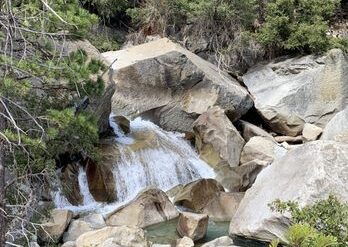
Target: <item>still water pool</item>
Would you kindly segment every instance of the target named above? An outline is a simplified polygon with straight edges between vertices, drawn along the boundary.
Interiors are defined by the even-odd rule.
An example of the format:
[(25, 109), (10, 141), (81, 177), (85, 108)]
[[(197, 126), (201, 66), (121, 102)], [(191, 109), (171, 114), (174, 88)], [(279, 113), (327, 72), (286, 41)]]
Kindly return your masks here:
[[(176, 231), (176, 225), (177, 227), (178, 218), (170, 221), (158, 224), (145, 228), (146, 235), (149, 241), (153, 243), (160, 244), (170, 244), (173, 246), (175, 246), (176, 239), (180, 238)], [(229, 222), (219, 222), (209, 221), (208, 229), (205, 238), (195, 243), (195, 246), (200, 246), (205, 243), (213, 240), (220, 237), (228, 235)], [(236, 238), (234, 241), (236, 245), (243, 247), (263, 247), (268, 245), (254, 241), (240, 238)]]

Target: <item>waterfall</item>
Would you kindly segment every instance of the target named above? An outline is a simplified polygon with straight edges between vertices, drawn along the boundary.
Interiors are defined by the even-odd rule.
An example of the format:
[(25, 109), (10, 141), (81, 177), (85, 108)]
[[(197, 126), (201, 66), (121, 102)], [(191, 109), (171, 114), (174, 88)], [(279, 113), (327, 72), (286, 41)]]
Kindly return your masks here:
[(63, 208), (68, 209), (74, 212), (83, 212), (92, 211), (102, 207), (102, 203), (99, 203), (94, 200), (93, 197), (89, 191), (88, 187), (87, 176), (85, 171), (81, 165), (79, 168), (78, 181), (80, 192), (83, 198), (83, 205), (75, 206), (73, 205), (66, 199), (61, 190), (61, 186), (59, 186), (57, 191), (53, 193), (53, 197), (55, 205), (58, 208)]
[(56, 206), (59, 207), (68, 208), (74, 211), (82, 211), (95, 210), (104, 213), (110, 211), (134, 198), (141, 190), (148, 186), (154, 186), (165, 191), (179, 184), (186, 184), (200, 178), (213, 178), (215, 175), (213, 169), (200, 159), (198, 155), (181, 134), (165, 131), (151, 122), (138, 118), (130, 122), (130, 134), (125, 135), (112, 120), (112, 115), (110, 123), (116, 133), (115, 144), (119, 157), (113, 166), (113, 176), (116, 184), (117, 202), (109, 204), (103, 204), (95, 202), (88, 189), (88, 185), (85, 171), (81, 167), (78, 178), (81, 193), (84, 199), (83, 205), (75, 207), (69, 204), (66, 199), (62, 199), (61, 193), (55, 198)]

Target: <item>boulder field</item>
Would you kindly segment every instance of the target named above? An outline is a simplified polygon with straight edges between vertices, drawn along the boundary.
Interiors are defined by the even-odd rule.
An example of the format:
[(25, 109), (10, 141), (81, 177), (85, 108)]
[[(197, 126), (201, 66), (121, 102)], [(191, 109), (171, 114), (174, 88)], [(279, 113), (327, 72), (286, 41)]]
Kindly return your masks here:
[[(94, 213), (75, 215), (71, 211), (55, 209), (44, 223), (38, 238), (43, 242), (64, 242), (63, 246), (85, 247), (94, 246), (112, 247), (125, 246), (168, 246), (149, 242), (143, 230), (149, 226), (178, 218), (176, 229), (180, 237), (173, 246), (193, 246), (206, 235), (209, 221), (230, 221), (229, 234), (202, 245), (206, 247), (221, 246), (234, 246), (234, 237), (239, 236), (268, 242), (276, 238), (285, 241), (285, 233), (291, 222), (290, 216), (273, 212), (268, 205), (278, 199), (285, 201), (297, 201), (300, 206), (305, 206), (333, 194), (343, 201), (348, 202), (348, 57), (343, 51), (334, 49), (321, 56), (306, 56), (291, 58), (281, 58), (252, 67), (243, 77), (244, 84), (238, 81), (212, 64), (167, 39), (163, 38), (144, 44), (102, 54), (91, 48), (86, 52), (92, 57), (101, 58), (110, 68), (107, 74), (107, 86), (104, 94), (97, 99), (93, 99), (89, 109), (98, 115), (99, 131), (103, 133), (109, 129), (109, 115), (112, 110), (115, 114), (113, 119), (125, 137), (132, 136), (134, 140), (128, 145), (127, 154), (159, 148), (160, 139), (155, 133), (131, 131), (132, 119), (139, 116), (152, 121), (165, 130), (185, 133), (186, 137), (195, 148), (200, 158), (215, 171), (215, 178), (202, 178), (186, 184), (182, 183), (167, 191), (148, 186), (129, 202), (105, 215)], [(87, 161), (82, 167), (78, 162), (71, 162), (63, 167), (59, 176), (68, 200), (72, 205), (82, 205), (83, 199), (79, 186), (79, 169), (85, 169), (89, 192), (98, 203), (118, 202), (116, 196), (118, 189), (112, 172), (120, 156), (112, 137), (103, 139), (98, 145), (101, 156), (100, 162)], [(90, 47), (91, 44), (72, 43), (70, 51), (82, 46)]]

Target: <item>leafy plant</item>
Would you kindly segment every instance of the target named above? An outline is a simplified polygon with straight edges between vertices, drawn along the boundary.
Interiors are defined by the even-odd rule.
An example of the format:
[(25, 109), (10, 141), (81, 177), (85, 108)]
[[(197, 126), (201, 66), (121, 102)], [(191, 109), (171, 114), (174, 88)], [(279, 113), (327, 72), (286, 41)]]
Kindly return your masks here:
[[(315, 229), (307, 224), (293, 224), (289, 229), (286, 235), (288, 242), (286, 245), (290, 247), (325, 247), (336, 246), (338, 245), (337, 240), (335, 237), (329, 235), (327, 236), (319, 232)], [(269, 247), (277, 247), (279, 244), (279, 240), (273, 240)]]
[(105, 20), (107, 20), (117, 15), (117, 14), (125, 12), (128, 7), (130, 7), (130, 1), (126, 0), (81, 0), (82, 4), (86, 7), (92, 10), (95, 12)]
[(23, 25), (32, 30), (45, 30), (45, 32), (50, 33), (63, 31), (67, 31), (77, 36), (82, 38), (88, 34), (91, 26), (98, 23), (98, 18), (96, 15), (89, 13), (86, 9), (81, 8), (79, 0), (50, 0), (46, 1), (34, 0), (24, 0), (22, 1), (17, 1), (14, 9), (15, 13), (23, 19)]
[(339, 201), (335, 196), (331, 195), (327, 199), (318, 201), (312, 205), (300, 208), (297, 202), (287, 201), (289, 202), (283, 202), (279, 200), (275, 201), (271, 206), (272, 209), (278, 212), (282, 213), (289, 212), (291, 215), (292, 223), (297, 224), (308, 225), (326, 236), (332, 236), (336, 238), (339, 246), (348, 246), (348, 205)]
[(258, 40), (264, 45), (272, 49), (283, 49), (292, 51), (309, 52), (320, 52), (325, 51), (332, 46), (330, 46), (330, 39), (327, 35), (329, 21), (338, 7), (340, 0), (270, 0), (267, 5), (266, 11), (265, 22), (258, 33)]

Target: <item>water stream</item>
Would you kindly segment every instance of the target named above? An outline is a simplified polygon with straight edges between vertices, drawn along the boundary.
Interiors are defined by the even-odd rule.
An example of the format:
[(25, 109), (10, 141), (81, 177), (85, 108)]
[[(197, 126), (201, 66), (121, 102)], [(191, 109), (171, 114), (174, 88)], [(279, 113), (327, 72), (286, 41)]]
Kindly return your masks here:
[(117, 191), (117, 201), (111, 204), (99, 203), (94, 200), (88, 189), (88, 184), (85, 171), (81, 166), (78, 179), (80, 190), (83, 197), (83, 204), (78, 206), (72, 206), (64, 197), (60, 191), (55, 192), (55, 203), (58, 208), (66, 208), (76, 212), (87, 211), (95, 211), (107, 214), (109, 212), (131, 200), (142, 190), (148, 186), (154, 186), (165, 191), (179, 184), (186, 184), (200, 178), (213, 178), (215, 175), (213, 169), (200, 159), (198, 155), (188, 142), (185, 140), (181, 134), (164, 131), (153, 123), (138, 118), (130, 122), (130, 134), (125, 135), (112, 120), (110, 123), (117, 136), (114, 141), (115, 151), (118, 155), (118, 158), (113, 165), (112, 171), (116, 185)]

